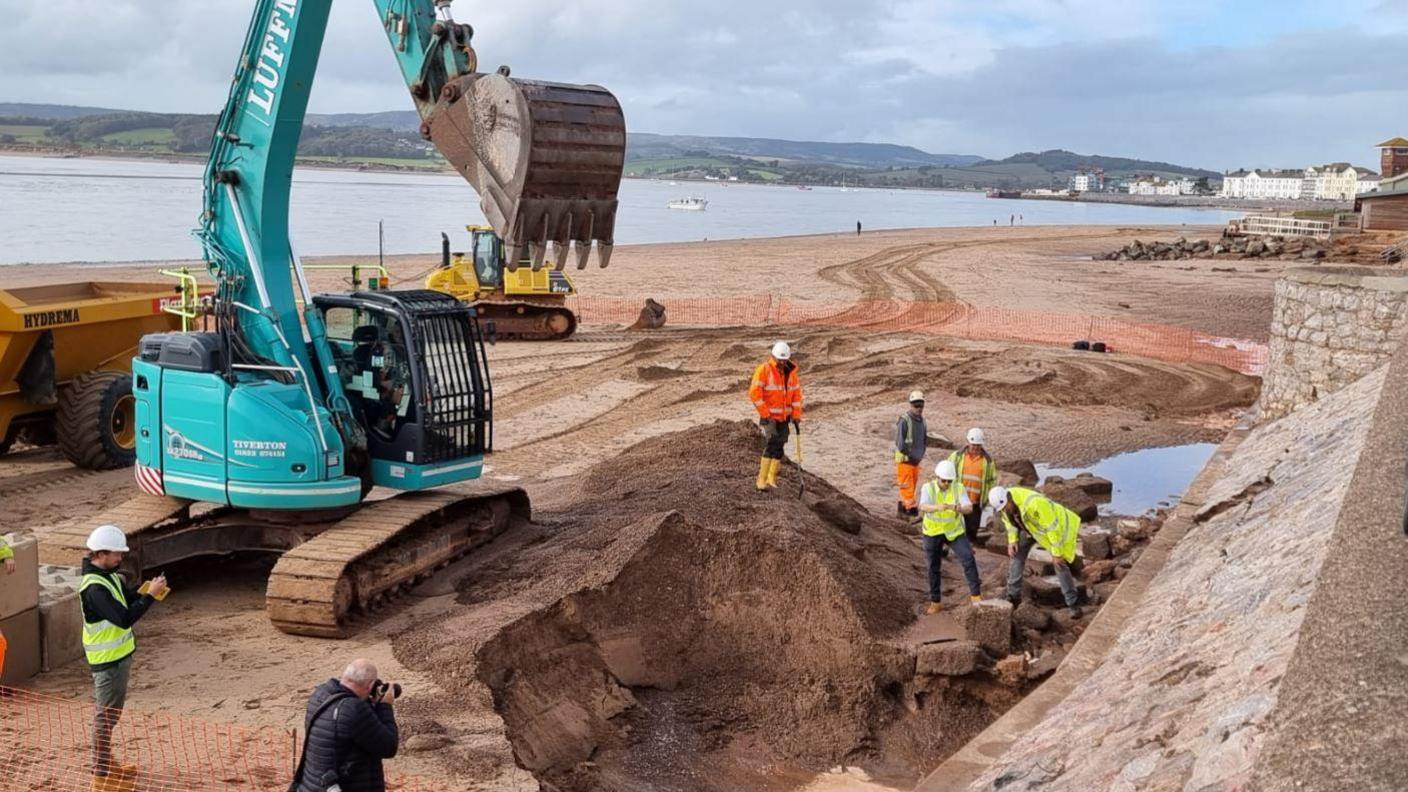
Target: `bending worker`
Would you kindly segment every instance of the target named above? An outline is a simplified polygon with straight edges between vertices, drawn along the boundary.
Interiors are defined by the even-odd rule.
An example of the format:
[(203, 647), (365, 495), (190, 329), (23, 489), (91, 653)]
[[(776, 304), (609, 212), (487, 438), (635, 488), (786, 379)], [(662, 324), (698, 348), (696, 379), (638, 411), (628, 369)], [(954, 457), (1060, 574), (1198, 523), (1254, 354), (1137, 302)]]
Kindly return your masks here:
[(145, 595), (127, 586), (118, 569), (129, 549), (123, 532), (113, 525), (102, 525), (91, 533), (86, 544), (91, 554), (83, 561), (80, 594), (84, 622), (82, 640), (95, 685), (96, 712), (93, 733), (93, 792), (124, 792), (134, 787), (137, 768), (133, 765), (113, 765), (111, 759), (111, 733), (121, 716), (124, 706), (135, 643), (132, 627), (167, 589), (165, 576), (150, 581)]
[(966, 436), (967, 444), (950, 455), (948, 459), (954, 463), (970, 500), (979, 507), (965, 517), (965, 532), (971, 544), (977, 546), (977, 533), (981, 520), (981, 506), (988, 502), (989, 493), (996, 484), (998, 472), (997, 467), (985, 448), (985, 433), (980, 427), (969, 428)]
[(923, 392), (916, 390), (909, 394), (910, 409), (899, 418), (896, 425), (895, 448), (896, 477), (899, 490), (899, 500), (897, 504), (897, 517), (918, 517), (916, 493), (919, 475), (918, 470), (926, 451), (927, 429), (923, 416), (925, 402)]
[(941, 611), (941, 583), (940, 568), (945, 546), (951, 547), (962, 563), (972, 602), (980, 602), (980, 579), (973, 550), (964, 530), (964, 516), (975, 510), (964, 489), (956, 480), (956, 472), (952, 461), (945, 459), (936, 466), (935, 477), (923, 485), (918, 509), (923, 515), (922, 525), (923, 545), (928, 566), (929, 604), (926, 611), (930, 615)]
[(1021, 603), (1023, 569), (1031, 547), (1038, 544), (1052, 555), (1056, 572), (1065, 602), (1072, 617), (1078, 619), (1083, 615), (1078, 603), (1079, 595), (1069, 566), (1074, 560), (1081, 520), (1079, 516), (1035, 490), (1020, 487), (1006, 488), (999, 486), (993, 488), (989, 496), (990, 505), (1001, 518), (1006, 528), (1010, 561), (1007, 584), (1007, 597), (1014, 607)]
[(756, 486), (759, 491), (776, 487), (776, 482), (788, 435), (788, 422), (800, 435), (800, 422), (802, 418), (803, 398), (796, 365), (790, 360), (791, 350), (786, 341), (778, 341), (773, 345), (770, 359), (756, 368), (749, 389), (748, 394), (759, 415), (759, 422), (766, 439), (766, 446), (761, 460)]

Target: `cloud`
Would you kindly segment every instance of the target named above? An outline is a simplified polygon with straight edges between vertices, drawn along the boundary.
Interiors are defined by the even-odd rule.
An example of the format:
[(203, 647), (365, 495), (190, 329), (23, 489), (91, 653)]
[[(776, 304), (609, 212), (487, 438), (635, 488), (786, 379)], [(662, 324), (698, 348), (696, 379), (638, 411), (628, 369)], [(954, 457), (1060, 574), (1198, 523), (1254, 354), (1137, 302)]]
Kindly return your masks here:
[[(511, 64), (517, 76), (606, 85), (621, 98), (630, 128), (642, 131), (908, 143), (931, 151), (1004, 156), (1015, 151), (1059, 147), (1085, 152), (1139, 156), (1211, 167), (1292, 166), (1339, 159), (1370, 163), (1372, 142), (1405, 131), (1394, 108), (1404, 106), (1406, 68), (1392, 56), (1400, 42), (1382, 33), (1382, 18), (1402, 6), (1394, 0), (1378, 15), (1369, 10), (1381, 0), (1340, 0), (1332, 25), (1316, 3), (1276, 2), (1282, 35), (1260, 37), (1229, 14), (1250, 12), (1215, 0), (986, 0), (719, 0), (703, 5), (676, 0), (520, 0), (513, 4), (459, 3), (459, 16), (473, 24), (482, 68)], [(0, 36), (0, 99), (214, 113), (223, 103), (253, 3), (226, 0), (68, 0), (64, 17), (100, 34), (100, 45), (75, 42), (71, 25), (59, 26), (45, 3), (12, 8)], [(372, 3), (334, 2), (311, 105), (314, 112), (373, 111), (411, 107)]]

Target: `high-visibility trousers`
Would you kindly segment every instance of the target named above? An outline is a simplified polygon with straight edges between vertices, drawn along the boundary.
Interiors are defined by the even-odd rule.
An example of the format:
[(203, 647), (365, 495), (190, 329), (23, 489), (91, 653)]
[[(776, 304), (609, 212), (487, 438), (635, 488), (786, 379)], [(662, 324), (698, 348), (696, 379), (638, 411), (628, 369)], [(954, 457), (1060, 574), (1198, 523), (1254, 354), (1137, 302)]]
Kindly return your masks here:
[(899, 489), (899, 499), (908, 510), (918, 507), (916, 493), (919, 475), (918, 466), (907, 462), (896, 462), (896, 476)]
[(0, 634), (0, 676), (3, 676), (5, 658), (7, 647), (7, 642), (2, 632)]

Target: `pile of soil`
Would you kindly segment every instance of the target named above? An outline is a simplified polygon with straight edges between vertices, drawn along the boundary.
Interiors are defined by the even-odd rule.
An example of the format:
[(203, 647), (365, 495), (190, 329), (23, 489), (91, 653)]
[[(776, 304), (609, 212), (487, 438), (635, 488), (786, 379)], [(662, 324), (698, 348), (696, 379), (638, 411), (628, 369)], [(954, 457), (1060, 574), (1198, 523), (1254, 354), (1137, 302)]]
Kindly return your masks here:
[[(916, 778), (992, 721), (1018, 695), (989, 677), (915, 678), (916, 648), (902, 639), (915, 617), (914, 545), (891, 521), (875, 518), (826, 482), (786, 464), (777, 490), (759, 494), (753, 487), (761, 444), (755, 424), (720, 422), (642, 443), (580, 477), (558, 500), (570, 508), (536, 516), (542, 535), (466, 580), (459, 599), (470, 610), (514, 615), (491, 625), (488, 615), (436, 626), (440, 641), (459, 643), (459, 661), (428, 637), (398, 643), (398, 655), (424, 662), (459, 680), (470, 674), (487, 688), (518, 763), (549, 789), (793, 789), (797, 771), (821, 772), (838, 764), (863, 764), (892, 777)], [(805, 475), (806, 493), (798, 494), (798, 475)], [(467, 625), (484, 632), (459, 633)]]

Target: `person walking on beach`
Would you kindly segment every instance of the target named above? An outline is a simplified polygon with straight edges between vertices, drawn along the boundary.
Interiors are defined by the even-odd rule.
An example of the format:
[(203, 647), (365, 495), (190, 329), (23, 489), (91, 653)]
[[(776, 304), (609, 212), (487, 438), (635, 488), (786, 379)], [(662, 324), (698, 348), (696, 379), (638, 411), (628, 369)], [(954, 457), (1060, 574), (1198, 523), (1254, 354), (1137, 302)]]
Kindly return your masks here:
[(897, 517), (915, 517), (919, 515), (916, 494), (919, 476), (919, 467), (926, 452), (927, 430), (923, 415), (925, 402), (923, 392), (916, 390), (909, 394), (909, 410), (900, 416), (896, 426), (894, 459), (896, 464), (896, 476), (899, 493), (897, 505)]
[(939, 462), (935, 469), (935, 476), (922, 487), (919, 510), (923, 515), (922, 525), (923, 545), (928, 568), (929, 603), (925, 613), (932, 615), (941, 612), (941, 583), (940, 566), (947, 547), (952, 549), (963, 567), (971, 601), (975, 603), (981, 601), (980, 578), (972, 546), (965, 534), (963, 517), (975, 510), (965, 490), (957, 480), (956, 470), (952, 462), (946, 459)]
[(856, 236), (860, 236), (862, 232), (862, 224), (860, 220), (857, 220), (856, 225)]
[(788, 429), (789, 421), (799, 435), (803, 409), (803, 397), (796, 364), (790, 360), (792, 352), (786, 341), (778, 341), (773, 345), (770, 358), (756, 368), (748, 392), (749, 397), (758, 412), (760, 425), (766, 439), (766, 448), (761, 458), (756, 487), (759, 491), (775, 488), (781, 461), (789, 434)]

